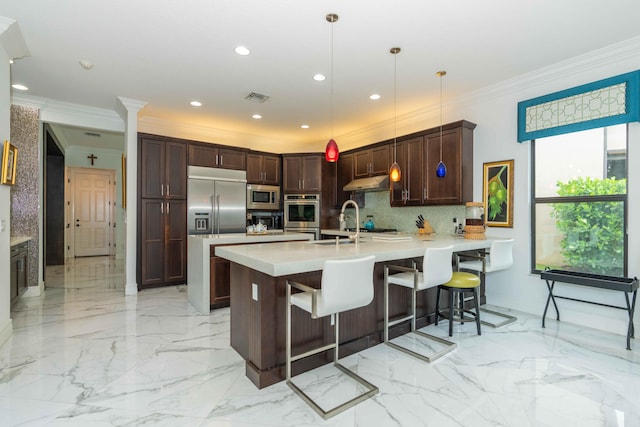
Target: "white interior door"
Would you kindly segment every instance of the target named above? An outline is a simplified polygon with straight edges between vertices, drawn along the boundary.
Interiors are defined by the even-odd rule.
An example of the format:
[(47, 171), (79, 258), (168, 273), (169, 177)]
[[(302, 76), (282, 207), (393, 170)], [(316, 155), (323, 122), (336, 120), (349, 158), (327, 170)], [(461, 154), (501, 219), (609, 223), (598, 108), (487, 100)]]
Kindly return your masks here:
[(73, 171), (71, 182), (73, 189), (73, 221), (71, 225), (74, 229), (74, 248), (76, 257), (110, 255), (112, 232), (111, 234), (112, 193), (111, 185), (113, 178), (113, 171), (103, 170), (85, 170), (79, 169)]

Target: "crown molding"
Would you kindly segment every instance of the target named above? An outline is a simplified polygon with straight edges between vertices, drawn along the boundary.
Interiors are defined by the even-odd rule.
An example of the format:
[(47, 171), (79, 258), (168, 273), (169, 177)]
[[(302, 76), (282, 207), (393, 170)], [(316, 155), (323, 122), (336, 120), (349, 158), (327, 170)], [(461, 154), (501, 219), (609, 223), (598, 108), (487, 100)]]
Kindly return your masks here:
[(83, 127), (120, 132), (124, 132), (124, 122), (116, 112), (111, 110), (54, 100), (46, 98), (27, 95), (14, 95), (11, 100), (12, 104), (38, 108), (40, 111), (40, 120), (44, 122), (63, 124), (72, 126)]

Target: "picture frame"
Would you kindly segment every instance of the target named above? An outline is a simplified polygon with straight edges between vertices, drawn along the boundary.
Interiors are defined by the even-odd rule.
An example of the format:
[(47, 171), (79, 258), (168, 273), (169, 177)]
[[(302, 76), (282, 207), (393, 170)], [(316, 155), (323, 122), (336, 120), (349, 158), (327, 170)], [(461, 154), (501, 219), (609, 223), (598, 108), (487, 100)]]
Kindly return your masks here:
[(123, 209), (126, 209), (126, 200), (127, 196), (126, 191), (126, 157), (123, 152), (121, 159), (121, 184), (122, 200), (121, 204)]
[(513, 228), (513, 222), (514, 159), (492, 162), (483, 163), (483, 201), (485, 208), (485, 222), (487, 226), (494, 227), (502, 227)]
[(7, 185), (15, 185), (16, 172), (17, 158), (18, 151), (16, 147), (5, 140), (3, 148), (1, 171), (0, 183)]

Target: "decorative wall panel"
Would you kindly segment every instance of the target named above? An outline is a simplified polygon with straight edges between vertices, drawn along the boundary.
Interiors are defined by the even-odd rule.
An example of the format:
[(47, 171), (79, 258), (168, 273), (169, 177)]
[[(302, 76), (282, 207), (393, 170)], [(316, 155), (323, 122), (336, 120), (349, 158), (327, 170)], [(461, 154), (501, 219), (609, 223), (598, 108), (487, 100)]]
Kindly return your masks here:
[(23, 106), (11, 105), (11, 143), (18, 148), (16, 171), (16, 183), (11, 189), (10, 228), (11, 236), (28, 236), (32, 238), (29, 244), (29, 257), (28, 286), (38, 286), (39, 252), (39, 209), (40, 177), (39, 110)]

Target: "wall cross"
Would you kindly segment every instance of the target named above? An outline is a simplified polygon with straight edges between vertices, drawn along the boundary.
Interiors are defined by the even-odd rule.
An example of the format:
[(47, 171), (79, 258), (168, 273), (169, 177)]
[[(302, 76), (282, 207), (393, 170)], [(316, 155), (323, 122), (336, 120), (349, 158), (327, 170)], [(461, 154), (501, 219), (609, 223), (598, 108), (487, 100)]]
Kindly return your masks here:
[(89, 158), (91, 162), (92, 167), (94, 165), (94, 161), (99, 157), (95, 156), (93, 153), (89, 156), (86, 157)]

